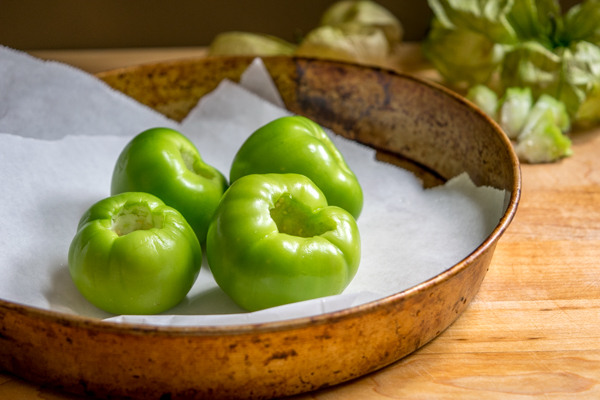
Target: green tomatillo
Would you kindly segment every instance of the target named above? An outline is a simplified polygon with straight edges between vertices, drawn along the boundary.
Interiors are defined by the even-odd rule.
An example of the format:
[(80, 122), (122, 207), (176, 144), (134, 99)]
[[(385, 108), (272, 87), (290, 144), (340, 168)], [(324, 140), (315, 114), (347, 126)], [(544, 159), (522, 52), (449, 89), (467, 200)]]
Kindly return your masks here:
[(227, 186), (226, 178), (217, 170), (204, 162), (195, 146), (182, 134), (174, 130), (166, 128), (155, 128), (139, 133), (124, 149), (118, 159), (113, 172), (111, 187), (112, 194), (134, 191), (150, 193), (160, 198), (165, 204), (178, 210), (185, 218), (196, 234), (200, 243), (204, 242), (211, 216)]
[(243, 176), (251, 174), (284, 173), (294, 173), (304, 175), (311, 179), (326, 196), (328, 204), (340, 207), (351, 213), (356, 220), (359, 216), (363, 205), (363, 195), (361, 187), (356, 177), (347, 165), (343, 157), (324, 131), (321, 126), (307, 118), (300, 116), (280, 118), (270, 122), (257, 130), (249, 137), (239, 150), (232, 164), (229, 178), (232, 183)]
[(208, 262), (216, 282), (238, 305), (250, 311), (341, 293), (355, 276), (360, 262), (360, 238), (356, 222), (348, 212), (338, 207), (328, 206), (326, 198), (316, 185), (307, 177), (296, 174), (256, 174), (243, 177), (232, 184), (223, 197), (213, 217), (208, 234), (206, 248)]
[(158, 198), (147, 193), (127, 192), (98, 201), (82, 216), (75, 236), (69, 248), (68, 262), (71, 276), (77, 288), (92, 303), (103, 310), (116, 314), (156, 314), (175, 306), (184, 298), (197, 278), (202, 260), (201, 246), (191, 227), (177, 210), (167, 206)]

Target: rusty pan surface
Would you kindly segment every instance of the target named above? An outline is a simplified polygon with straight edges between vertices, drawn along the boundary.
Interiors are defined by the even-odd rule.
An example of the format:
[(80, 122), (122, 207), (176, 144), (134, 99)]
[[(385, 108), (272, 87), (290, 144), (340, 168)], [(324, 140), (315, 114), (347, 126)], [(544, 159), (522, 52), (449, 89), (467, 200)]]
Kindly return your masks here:
[[(412, 77), (384, 70), (347, 64), (298, 58), (276, 57), (264, 60), (289, 110), (313, 119), (340, 134), (378, 149), (380, 158), (414, 169), (429, 187), (466, 171), (476, 184), (493, 186), (507, 191), (506, 210), (498, 226), (478, 248), (459, 263), (437, 276), (417, 286), (375, 302), (315, 317), (261, 324), (212, 327), (164, 327), (112, 323), (35, 308), (0, 300), (0, 368), (37, 383), (52, 385), (76, 393), (115, 398), (173, 399), (268, 398), (294, 394), (334, 385), (379, 369), (407, 355), (436, 337), (463, 312), (478, 290), (488, 268), (497, 242), (514, 217), (520, 194), (520, 175), (518, 162), (509, 142), (498, 126), (464, 99), (443, 88)], [(133, 67), (103, 73), (98, 76), (113, 87), (174, 119), (181, 120), (203, 95), (212, 91), (224, 77), (237, 81), (251, 58), (205, 58)]]

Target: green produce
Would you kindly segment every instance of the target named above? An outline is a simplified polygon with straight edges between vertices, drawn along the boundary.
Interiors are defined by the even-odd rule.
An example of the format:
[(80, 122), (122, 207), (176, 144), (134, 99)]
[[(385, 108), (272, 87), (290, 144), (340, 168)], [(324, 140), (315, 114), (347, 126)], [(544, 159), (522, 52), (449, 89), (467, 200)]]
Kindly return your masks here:
[(561, 11), (559, 1), (555, 0), (514, 0), (512, 7), (506, 14), (507, 18), (520, 41), (533, 40), (537, 41), (550, 48), (559, 44), (557, 41), (559, 35), (563, 30), (563, 22), (561, 17)]
[(579, 120), (595, 122), (597, 121), (599, 117), (598, 115), (600, 108), (600, 82), (593, 82), (587, 92), (587, 97), (585, 101), (580, 106), (574, 119)]
[(597, 46), (600, 45), (600, 1), (596, 0), (588, 0), (573, 6), (566, 14), (564, 18), (564, 25), (562, 42), (572, 41), (586, 41), (592, 43)]
[(513, 88), (508, 88), (499, 103), (497, 113), (498, 122), (509, 138), (516, 139), (520, 132), (526, 120), (533, 103), (531, 91), (529, 88), (521, 88), (515, 87)]
[(538, 125), (540, 120), (547, 118), (546, 111), (550, 110), (552, 116), (551, 121), (559, 128), (561, 132), (567, 132), (570, 128), (570, 120), (565, 105), (561, 102), (546, 94), (542, 94), (531, 109), (527, 117), (522, 129), (519, 134), (517, 139), (528, 136), (531, 131)]
[(295, 174), (247, 175), (234, 182), (224, 195), (214, 215), (208, 234), (206, 248), (208, 261), (216, 282), (240, 306), (250, 311), (341, 293), (354, 277), (360, 261), (360, 243), (359, 232), (354, 218), (340, 207), (328, 206), (326, 198), (316, 185), (304, 176)]
[(388, 10), (375, 2), (374, 1), (339, 1), (330, 6), (323, 15), (321, 21), (321, 26), (335, 26), (347, 23), (357, 23), (361, 25), (381, 29), (385, 35), (390, 46), (393, 46), (402, 40), (403, 32), (402, 26), (399, 20)]
[(403, 32), (402, 25), (394, 15), (383, 7), (372, 1), (339, 1), (330, 6), (323, 15), (320, 26), (314, 29), (298, 40), (301, 43), (297, 46), (281, 39), (269, 35), (243, 32), (227, 32), (219, 34), (212, 42), (209, 49), (209, 55), (252, 55), (256, 56), (293, 55), (326, 59), (330, 59), (376, 65), (386, 65), (387, 58), (393, 47), (401, 41)]
[(434, 66), (448, 82), (467, 82), (471, 85), (487, 82), (491, 76), (498, 67), (504, 56), (504, 47), (495, 43), (485, 36), (471, 30), (447, 29), (435, 18), (428, 38), (423, 43), (423, 52)]
[(563, 135), (560, 129), (556, 123), (554, 114), (551, 109), (546, 109), (545, 111), (532, 128), (519, 137), (515, 150), (520, 159), (532, 163), (536, 163), (551, 162), (566, 156), (570, 156), (572, 152), (570, 148), (571, 142), (567, 137)]
[(483, 85), (476, 85), (469, 89), (469, 91), (466, 97), (476, 105), (483, 111), (492, 118), (497, 119), (498, 98), (497, 94), (489, 88)]
[(234, 32), (222, 33), (216, 36), (209, 48), (209, 55), (213, 56), (226, 55), (248, 55), (263, 56), (290, 55), (294, 53), (296, 46), (283, 40), (273, 36), (262, 34), (242, 32)]
[(383, 31), (376, 28), (355, 23), (346, 23), (334, 26), (321, 26), (308, 33), (296, 50), (295, 55), (362, 63), (379, 64), (383, 64), (390, 50), (388, 42)]
[(560, 83), (562, 58), (557, 54), (537, 42), (530, 41), (520, 44), (507, 53), (503, 62), (501, 73), (502, 83), (504, 87), (529, 87), (536, 98), (545, 92), (554, 97), (558, 98), (555, 94), (558, 90), (558, 86)]
[(529, 88), (509, 88), (499, 103), (495, 92), (483, 85), (477, 85), (470, 89), (467, 97), (493, 118), (497, 120), (511, 139), (516, 139), (515, 150), (521, 161), (533, 163), (551, 162), (572, 155), (571, 142), (563, 133), (570, 129), (570, 120), (564, 103), (546, 94), (542, 94), (531, 108), (531, 92)]
[(279, 118), (263, 126), (253, 133), (240, 148), (233, 161), (230, 173), (230, 183), (244, 176), (251, 174), (284, 173), (294, 173), (304, 175), (313, 181), (325, 195), (329, 204), (340, 207), (351, 213), (357, 219), (362, 209), (363, 203), (363, 193), (357, 178), (347, 165), (343, 157), (320, 126), (309, 119), (301, 116)]
[(599, 95), (595, 89), (600, 83), (600, 48), (588, 42), (580, 41), (567, 47), (557, 48), (553, 52), (534, 42), (527, 42), (517, 47), (506, 57), (501, 75), (503, 84), (507, 86), (529, 86), (536, 98), (542, 94), (547, 94), (565, 103), (568, 112), (574, 119), (594, 121), (600, 119), (600, 109), (586, 109), (586, 103), (599, 101)]
[(150, 193), (158, 197), (168, 205), (176, 209), (183, 215), (195, 232), (200, 242), (204, 242), (212, 214), (216, 208), (221, 197), (227, 187), (227, 181), (221, 173), (203, 161), (197, 149), (185, 136), (174, 130), (166, 128), (155, 128), (140, 133), (123, 150), (118, 159), (113, 172), (111, 187), (111, 194), (136, 191)]
[[(435, 20), (430, 34), (424, 45), (425, 54), (444, 77), (451, 82), (467, 82), (470, 86), (478, 84), (496, 85), (495, 75), (500, 75), (498, 92), (505, 92), (508, 87), (530, 87), (534, 99), (546, 94), (564, 103), (571, 118), (577, 120), (600, 121), (600, 61), (600, 0), (587, 0), (573, 7), (563, 17), (558, 0), (428, 0), (435, 14)], [(467, 52), (471, 53), (471, 57), (466, 57)]]
[(82, 216), (68, 254), (69, 271), (77, 288), (91, 303), (104, 310), (116, 314), (156, 314), (175, 306), (184, 298), (197, 278), (202, 260), (201, 247), (192, 229), (180, 213), (174, 209), (165, 205), (161, 200), (151, 194), (130, 192), (120, 194), (97, 202)]
[(447, 29), (465, 30), (479, 33), (487, 37), (493, 42), (503, 44), (512, 44), (518, 42), (517, 33), (514, 28), (510, 23), (508, 17), (515, 3), (513, 0), (427, 0), (439, 22)]

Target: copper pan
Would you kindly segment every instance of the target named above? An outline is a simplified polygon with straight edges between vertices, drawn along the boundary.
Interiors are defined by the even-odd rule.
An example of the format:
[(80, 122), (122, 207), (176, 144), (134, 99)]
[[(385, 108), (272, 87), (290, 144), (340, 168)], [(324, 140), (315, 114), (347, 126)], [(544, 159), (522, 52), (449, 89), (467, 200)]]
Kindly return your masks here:
[[(414, 169), (429, 186), (467, 171), (475, 183), (505, 189), (507, 194), (504, 215), (492, 234), (469, 256), (443, 273), (417, 286), (375, 302), (315, 317), (252, 325), (212, 327), (160, 327), (110, 323), (21, 305), (0, 300), (0, 368), (37, 383), (52, 385), (71, 392), (107, 397), (125, 397), (151, 399), (203, 399), (244, 398), (261, 399), (294, 394), (334, 385), (379, 369), (409, 354), (436, 337), (464, 311), (478, 290), (489, 266), (497, 242), (515, 215), (520, 192), (520, 175), (518, 163), (509, 141), (497, 125), (464, 99), (441, 87), (412, 77), (385, 70), (348, 64), (299, 58), (275, 58), (264, 60), (289, 110), (309, 117), (340, 134), (379, 149), (381, 158)], [(203, 95), (211, 91), (224, 78), (238, 80), (251, 58), (205, 58), (133, 67), (102, 73), (97, 76), (113, 87), (175, 119), (181, 120)]]

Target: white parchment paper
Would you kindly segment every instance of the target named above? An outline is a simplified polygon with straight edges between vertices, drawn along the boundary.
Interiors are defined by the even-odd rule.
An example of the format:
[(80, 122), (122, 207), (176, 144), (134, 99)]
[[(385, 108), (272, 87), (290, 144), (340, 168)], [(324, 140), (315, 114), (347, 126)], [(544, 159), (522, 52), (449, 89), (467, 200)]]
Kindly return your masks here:
[(102, 135), (133, 136), (146, 129), (158, 126), (177, 128), (177, 123), (147, 107), (136, 102), (119, 92), (112, 90), (105, 84), (91, 75), (67, 65), (51, 61), (42, 61), (26, 54), (0, 46), (0, 132), (41, 139), (57, 139), (70, 135), (86, 135), (93, 136)]
[[(245, 139), (258, 127), (290, 112), (277, 106), (282, 101), (259, 59), (243, 75), (240, 85), (224, 80), (214, 92), (205, 96), (181, 124), (171, 121), (111, 89), (91, 76), (56, 63), (45, 63), (0, 46), (0, 133), (0, 184), (0, 219), (3, 223), (0, 232), (0, 298), (32, 306), (115, 321), (163, 325), (225, 325), (266, 322), (330, 312), (371, 301), (407, 289), (444, 271), (471, 253), (493, 230), (501, 217), (504, 192), (491, 188), (474, 186), (465, 173), (438, 188), (423, 190), (419, 181), (409, 172), (375, 160), (373, 150), (332, 134), (332, 138), (361, 182), (365, 196), (365, 206), (358, 221), (362, 242), (362, 257), (358, 275), (342, 295), (283, 306), (247, 314), (217, 286), (205, 260), (198, 280), (182, 303), (160, 316), (113, 316), (91, 305), (76, 289), (68, 273), (67, 252), (80, 217), (91, 204), (109, 195), (110, 181), (114, 164), (121, 150), (134, 134), (155, 126), (168, 126), (180, 130), (194, 142), (205, 160), (227, 175), (234, 156)], [(26, 77), (30, 74), (41, 74), (33, 80)]]

